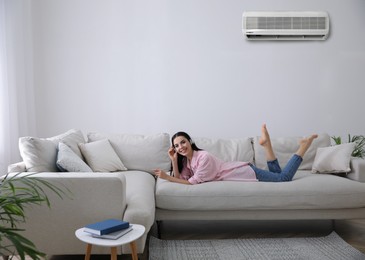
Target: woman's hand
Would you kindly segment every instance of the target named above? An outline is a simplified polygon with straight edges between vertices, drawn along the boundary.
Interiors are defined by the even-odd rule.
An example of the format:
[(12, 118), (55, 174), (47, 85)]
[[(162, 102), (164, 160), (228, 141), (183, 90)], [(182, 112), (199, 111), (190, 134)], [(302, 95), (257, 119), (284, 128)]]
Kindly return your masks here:
[(171, 160), (172, 161), (176, 161), (177, 159), (177, 153), (174, 148), (175, 147), (170, 147), (168, 151), (168, 154)]
[(159, 178), (167, 180), (172, 182), (184, 184), (192, 184), (189, 181), (182, 179), (174, 177), (169, 175), (164, 171), (160, 169), (155, 169), (154, 172), (155, 176)]
[(168, 180), (170, 176), (171, 175), (169, 175), (164, 171), (160, 169), (155, 169), (154, 172), (155, 176), (157, 176), (159, 178)]

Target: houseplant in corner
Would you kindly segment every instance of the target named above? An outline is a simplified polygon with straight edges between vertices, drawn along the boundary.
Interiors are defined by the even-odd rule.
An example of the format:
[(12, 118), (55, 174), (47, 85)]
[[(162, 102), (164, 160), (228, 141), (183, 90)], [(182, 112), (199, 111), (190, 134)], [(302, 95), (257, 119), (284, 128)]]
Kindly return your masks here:
[(21, 260), (24, 260), (26, 255), (33, 259), (41, 259), (46, 255), (39, 251), (33, 243), (21, 234), (22, 230), (17, 227), (18, 225), (26, 221), (25, 211), (26, 207), (34, 205), (39, 205), (46, 203), (50, 208), (50, 202), (45, 191), (55, 192), (60, 197), (65, 194), (64, 191), (53, 184), (35, 176), (37, 173), (18, 173), (13, 175), (6, 175), (0, 179), (0, 254), (4, 256), (14, 255), (18, 255)]

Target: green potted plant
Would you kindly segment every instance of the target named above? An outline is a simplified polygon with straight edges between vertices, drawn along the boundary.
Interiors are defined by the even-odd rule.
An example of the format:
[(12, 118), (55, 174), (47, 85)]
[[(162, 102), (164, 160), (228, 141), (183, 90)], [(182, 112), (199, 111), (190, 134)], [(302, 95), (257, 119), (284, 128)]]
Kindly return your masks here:
[(49, 208), (51, 206), (47, 196), (46, 191), (54, 192), (60, 197), (65, 194), (63, 190), (41, 178), (37, 178), (35, 173), (18, 173), (13, 175), (6, 175), (0, 178), (0, 254), (4, 256), (9, 256), (18, 255), (21, 260), (24, 260), (26, 255), (33, 259), (41, 259), (46, 255), (37, 249), (33, 242), (29, 240), (21, 234), (23, 230), (18, 228), (18, 224), (26, 222), (25, 207), (33, 205), (39, 205), (46, 203)]
[[(361, 135), (353, 135), (352, 138), (350, 134), (348, 134), (348, 143), (353, 142), (356, 144), (354, 149), (352, 153), (352, 156), (355, 157), (364, 158), (365, 154), (365, 136)], [(334, 141), (336, 145), (338, 145), (342, 143), (342, 140), (340, 136), (336, 137), (337, 136), (333, 136), (332, 138)]]

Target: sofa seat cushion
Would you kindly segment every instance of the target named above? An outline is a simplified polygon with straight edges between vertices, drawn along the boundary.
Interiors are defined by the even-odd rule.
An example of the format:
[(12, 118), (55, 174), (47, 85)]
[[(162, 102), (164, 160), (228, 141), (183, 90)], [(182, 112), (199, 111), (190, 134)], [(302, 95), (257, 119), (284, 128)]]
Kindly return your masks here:
[(209, 182), (196, 185), (186, 185), (169, 182), (165, 180), (158, 179), (156, 187), (156, 207), (160, 209), (171, 210), (227, 210), (290, 209), (330, 209), (353, 208), (360, 208), (365, 207), (365, 185), (361, 183), (342, 177), (331, 175), (325, 175), (313, 174), (308, 171), (298, 171), (292, 182), (271, 183), (265, 182), (233, 182), (229, 181), (213, 182)]

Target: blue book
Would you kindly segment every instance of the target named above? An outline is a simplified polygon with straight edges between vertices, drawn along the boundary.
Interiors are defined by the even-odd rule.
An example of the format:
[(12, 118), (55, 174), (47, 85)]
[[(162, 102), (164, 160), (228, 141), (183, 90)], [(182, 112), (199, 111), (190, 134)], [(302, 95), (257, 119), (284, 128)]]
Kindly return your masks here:
[(86, 225), (84, 228), (84, 231), (92, 234), (99, 235), (103, 235), (107, 234), (124, 229), (129, 228), (129, 222), (121, 221), (123, 220), (113, 219), (108, 219), (106, 220)]
[(115, 240), (132, 231), (132, 225), (130, 225), (130, 227), (125, 229), (114, 232), (108, 234), (102, 235), (98, 236), (100, 235), (91, 234), (92, 237), (106, 239), (111, 239)]

